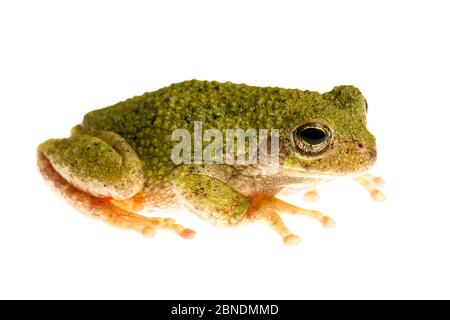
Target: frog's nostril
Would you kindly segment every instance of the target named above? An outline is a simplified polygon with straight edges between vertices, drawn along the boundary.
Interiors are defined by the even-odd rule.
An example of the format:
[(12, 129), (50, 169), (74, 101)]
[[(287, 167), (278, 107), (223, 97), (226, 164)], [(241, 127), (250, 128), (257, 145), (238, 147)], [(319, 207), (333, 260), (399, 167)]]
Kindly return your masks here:
[(358, 148), (363, 149), (364, 149), (364, 145), (361, 143), (359, 143), (357, 144)]

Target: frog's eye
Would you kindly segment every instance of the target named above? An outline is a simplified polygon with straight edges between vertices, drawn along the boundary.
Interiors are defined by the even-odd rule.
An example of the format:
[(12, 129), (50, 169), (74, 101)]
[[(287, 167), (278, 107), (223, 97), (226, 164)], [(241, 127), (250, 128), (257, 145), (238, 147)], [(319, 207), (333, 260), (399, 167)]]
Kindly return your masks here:
[(331, 131), (329, 127), (323, 124), (319, 123), (308, 123), (300, 126), (294, 130), (293, 134), (293, 138), (295, 143), (297, 147), (303, 155), (307, 155), (312, 156), (317, 155), (325, 151), (329, 145), (331, 141)]

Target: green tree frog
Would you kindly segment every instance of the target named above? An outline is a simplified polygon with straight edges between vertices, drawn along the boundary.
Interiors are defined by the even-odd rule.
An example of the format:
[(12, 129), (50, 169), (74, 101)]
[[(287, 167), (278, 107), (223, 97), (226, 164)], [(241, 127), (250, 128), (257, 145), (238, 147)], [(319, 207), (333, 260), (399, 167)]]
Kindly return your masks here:
[[(38, 166), (42, 175), (69, 202), (84, 213), (123, 228), (135, 230), (145, 235), (153, 235), (157, 229), (171, 230), (186, 238), (192, 238), (196, 232), (177, 223), (167, 212), (175, 212), (180, 208), (185, 208), (214, 224), (228, 226), (263, 220), (278, 232), (286, 244), (296, 244), (301, 239), (284, 224), (280, 214), (305, 215), (317, 220), (326, 227), (333, 227), (334, 221), (318, 211), (300, 208), (277, 198), (278, 193), (293, 186), (307, 190), (304, 199), (313, 200), (318, 197), (314, 187), (323, 182), (342, 176), (352, 177), (369, 191), (375, 200), (382, 200), (383, 194), (377, 188), (383, 181), (366, 173), (376, 159), (376, 140), (366, 127), (367, 101), (355, 86), (338, 86), (326, 93), (240, 84), (192, 80), (179, 83), (120, 102), (114, 105), (87, 113), (81, 123), (73, 128), (69, 138), (47, 140), (38, 146)], [(178, 141), (173, 139), (172, 133), (179, 128), (194, 134), (194, 123), (201, 123), (203, 130), (213, 129), (225, 136), (228, 129), (261, 129), (278, 131), (277, 166), (268, 171), (266, 163), (204, 163), (198, 162), (174, 163), (172, 155)], [(145, 215), (145, 211), (160, 213), (160, 217)], [(249, 148), (246, 143), (244, 154)]]

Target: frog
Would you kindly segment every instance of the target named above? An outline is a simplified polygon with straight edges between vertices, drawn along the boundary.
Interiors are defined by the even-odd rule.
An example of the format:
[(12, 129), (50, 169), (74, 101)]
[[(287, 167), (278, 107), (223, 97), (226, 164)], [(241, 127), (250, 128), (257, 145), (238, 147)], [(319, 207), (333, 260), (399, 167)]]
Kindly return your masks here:
[[(383, 180), (368, 173), (377, 158), (376, 139), (367, 128), (368, 102), (359, 89), (351, 85), (340, 85), (325, 93), (290, 88), (253, 86), (241, 83), (195, 80), (177, 83), (121, 101), (113, 105), (88, 112), (80, 124), (74, 125), (68, 138), (48, 139), (37, 147), (37, 162), (40, 173), (55, 191), (81, 212), (120, 228), (137, 231), (146, 236), (154, 235), (159, 229), (172, 231), (187, 239), (194, 238), (195, 231), (178, 223), (172, 216), (183, 208), (216, 226), (232, 227), (263, 220), (281, 236), (286, 245), (298, 244), (301, 238), (287, 227), (282, 218), (283, 214), (305, 216), (316, 220), (325, 227), (334, 227), (335, 220), (319, 211), (303, 208), (280, 199), (279, 195), (288, 190), (305, 191), (305, 200), (309, 201), (318, 199), (316, 187), (325, 182), (344, 177), (353, 179), (369, 191), (374, 200), (381, 200), (385, 197), (378, 187), (383, 184)], [(277, 130), (277, 163), (267, 170), (267, 163), (209, 163), (195, 161), (178, 163), (172, 157), (174, 148), (179, 141), (173, 140), (173, 131), (181, 129), (194, 134), (196, 123), (201, 123), (204, 129), (213, 129), (223, 133), (230, 128)]]

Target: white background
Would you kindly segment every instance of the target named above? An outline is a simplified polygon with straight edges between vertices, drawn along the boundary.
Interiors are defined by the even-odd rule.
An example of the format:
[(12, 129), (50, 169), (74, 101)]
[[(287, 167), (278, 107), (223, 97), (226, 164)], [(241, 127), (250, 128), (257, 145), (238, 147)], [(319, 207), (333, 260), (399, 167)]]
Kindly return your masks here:
[[(0, 298), (293, 298), (450, 298), (449, 224), (450, 218), (448, 185), (450, 97), (449, 5), (447, 1), (221, 1), (2, 1), (0, 5), (0, 81), (1, 139)], [(148, 240), (137, 234), (116, 229), (81, 215), (56, 196), (42, 180), (35, 165), (35, 147), (47, 138), (67, 136), (71, 127), (80, 122), (86, 111), (110, 105), (123, 99), (191, 78), (308, 89), (324, 92), (339, 84), (354, 84), (362, 90), (369, 102), (369, 127), (378, 139), (379, 160), (373, 171), (386, 179), (387, 202), (375, 204), (362, 188), (350, 181), (336, 181), (320, 187), (321, 202), (305, 205), (300, 194), (290, 200), (301, 206), (323, 210), (337, 221), (337, 228), (325, 230), (318, 223), (299, 217), (284, 217), (287, 223), (304, 241), (297, 247), (284, 247), (277, 234), (261, 223), (232, 229), (216, 228), (190, 214), (181, 213), (175, 218), (198, 232), (195, 240), (185, 241), (171, 233), (161, 232)]]

